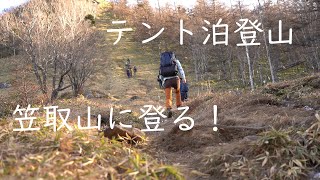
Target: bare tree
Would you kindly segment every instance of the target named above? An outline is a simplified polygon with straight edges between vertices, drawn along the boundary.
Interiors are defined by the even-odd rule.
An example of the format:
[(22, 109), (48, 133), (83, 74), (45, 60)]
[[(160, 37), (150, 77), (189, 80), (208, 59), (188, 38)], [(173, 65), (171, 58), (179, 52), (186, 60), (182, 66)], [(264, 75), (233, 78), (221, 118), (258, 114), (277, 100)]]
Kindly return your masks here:
[[(254, 9), (248, 9), (242, 3), (229, 7), (221, 5), (216, 1), (197, 0), (195, 7), (188, 11), (178, 7), (167, 6), (159, 11), (150, 9), (148, 4), (140, 3), (140, 6), (129, 7), (119, 4), (116, 13), (121, 14), (121, 7), (127, 12), (131, 10), (135, 14), (123, 18), (132, 21), (130, 25), (135, 26), (134, 38), (138, 41), (143, 40), (157, 33), (161, 28), (165, 28), (164, 32), (157, 38), (151, 42), (143, 45), (154, 50), (155, 55), (162, 50), (173, 50), (187, 57), (192, 57), (188, 63), (192, 64), (190, 67), (194, 70), (197, 81), (216, 80), (224, 80), (228, 83), (236, 83), (233, 85), (240, 85), (247, 86), (248, 81), (252, 90), (255, 88), (255, 84), (264, 84), (266, 79), (275, 82), (279, 79), (290, 77), (285, 74), (295, 72), (286, 70), (297, 66), (297, 74), (302, 73), (318, 72), (320, 70), (319, 31), (319, 9), (320, 5), (318, 0), (280, 0), (275, 3), (270, 0), (261, 1), (257, 0), (258, 6)], [(238, 28), (235, 22), (243, 17), (251, 20), (258, 19), (262, 25), (263, 33), (257, 33), (256, 40), (264, 44), (260, 46), (238, 47), (236, 45), (239, 41), (239, 33), (232, 33)], [(210, 42), (212, 40), (212, 24), (215, 24), (220, 18), (229, 26), (228, 48), (222, 45), (213, 46)], [(288, 38), (288, 29), (293, 27), (293, 44), (269, 44), (267, 37), (269, 28), (275, 40), (278, 34), (279, 20), (283, 20), (282, 33), (284, 39)], [(179, 42), (180, 33), (179, 28), (179, 19), (183, 20), (183, 28), (193, 32), (193, 36), (186, 34), (184, 37), (184, 44), (180, 47)], [(207, 45), (202, 44), (207, 35), (211, 35)], [(141, 25), (142, 22), (147, 23), (153, 28), (149, 29)], [(210, 25), (204, 23), (204, 19), (211, 23)], [(206, 31), (200, 26), (205, 26), (208, 30)]]
[[(250, 84), (251, 90), (254, 90), (254, 84), (253, 75), (253, 71), (250, 57), (249, 50), (248, 46), (246, 44), (245, 48), (247, 60), (249, 75)], [(241, 20), (242, 18), (242, 7), (240, 1), (238, 1), (239, 8), (240, 12)]]
[[(276, 79), (273, 65), (271, 58), (269, 46), (267, 43), (266, 33), (265, 29), (263, 32), (263, 39), (265, 47), (268, 60), (270, 71), (272, 82), (274, 83)], [(264, 15), (262, 7), (260, 3), (260, 0), (258, 0), (259, 8), (259, 17), (261, 24), (262, 29), (264, 29), (264, 25), (263, 22), (263, 18), (265, 18)]]
[(68, 76), (75, 96), (79, 95), (79, 94), (83, 93), (83, 88), (85, 83), (95, 71), (96, 69), (94, 65), (96, 64), (96, 60), (97, 48), (96, 43), (100, 41), (99, 40), (103, 39), (100, 34), (92, 33), (91, 34), (90, 29), (86, 29), (89, 31), (82, 32), (84, 33), (80, 36), (81, 41), (76, 44), (77, 45), (72, 48), (74, 48), (73, 53), (71, 57), (75, 63), (74, 64), (71, 69), (70, 73), (68, 73)]
[[(59, 92), (73, 86), (72, 82), (68, 82), (64, 79), (75, 69), (85, 71), (85, 68), (77, 68), (78, 64), (84, 64), (91, 68), (92, 66), (91, 62), (92, 56), (79, 55), (79, 52), (84, 53), (85, 46), (91, 45), (96, 46), (89, 37), (91, 37), (97, 32), (90, 27), (92, 24), (86, 21), (86, 15), (94, 12), (94, 5), (90, 2), (84, 0), (80, 1), (73, 0), (69, 1), (55, 0), (49, 1), (31, 0), (27, 5), (16, 10), (1, 17), (5, 24), (6, 31), (10, 33), (21, 41), (21, 48), (28, 56), (27, 63), (32, 64), (34, 73), (42, 93), (47, 96), (47, 99), (52, 101), (57, 98)], [(91, 73), (84, 72), (85, 76), (90, 76)], [(49, 99), (50, 88), (51, 87), (51, 94)], [(48, 83), (52, 82), (51, 86)]]

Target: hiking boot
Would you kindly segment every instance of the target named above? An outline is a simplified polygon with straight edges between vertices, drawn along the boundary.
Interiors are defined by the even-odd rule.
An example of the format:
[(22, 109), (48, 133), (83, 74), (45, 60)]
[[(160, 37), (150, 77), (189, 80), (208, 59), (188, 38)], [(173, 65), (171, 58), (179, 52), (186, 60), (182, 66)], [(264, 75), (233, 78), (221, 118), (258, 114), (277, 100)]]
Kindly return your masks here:
[(171, 118), (173, 114), (170, 108), (168, 108), (167, 111), (167, 118)]

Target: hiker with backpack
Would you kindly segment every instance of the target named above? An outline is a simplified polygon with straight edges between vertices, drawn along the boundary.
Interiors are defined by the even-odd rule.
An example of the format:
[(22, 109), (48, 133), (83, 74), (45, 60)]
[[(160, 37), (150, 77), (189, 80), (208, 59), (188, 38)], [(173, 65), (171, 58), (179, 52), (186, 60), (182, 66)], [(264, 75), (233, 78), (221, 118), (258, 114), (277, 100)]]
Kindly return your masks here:
[(165, 89), (166, 101), (166, 106), (168, 114), (168, 118), (172, 117), (172, 88), (176, 89), (175, 90), (176, 98), (176, 104), (177, 108), (181, 106), (182, 106), (181, 96), (180, 91), (180, 77), (182, 82), (182, 83), (186, 83), (186, 79), (185, 76), (184, 71), (179, 60), (175, 58), (175, 54), (172, 52), (163, 52), (162, 54), (161, 52), (160, 62), (160, 66), (158, 80), (160, 84), (160, 88), (161, 87)]
[(125, 62), (126, 73), (128, 78), (131, 78), (132, 76), (132, 69), (131, 60), (129, 59), (128, 58), (126, 64)]

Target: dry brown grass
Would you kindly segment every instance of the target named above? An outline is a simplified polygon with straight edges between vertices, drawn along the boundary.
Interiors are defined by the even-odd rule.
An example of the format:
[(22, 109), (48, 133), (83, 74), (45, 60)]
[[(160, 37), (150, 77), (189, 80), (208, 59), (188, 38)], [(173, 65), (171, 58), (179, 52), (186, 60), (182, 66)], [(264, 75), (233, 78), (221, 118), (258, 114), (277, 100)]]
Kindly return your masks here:
[(218, 176), (222, 176), (234, 179), (303, 179), (307, 178), (310, 172), (318, 168), (320, 161), (319, 156), (320, 158), (320, 118), (317, 118), (310, 127), (300, 131), (296, 129), (286, 129), (280, 130), (272, 129), (260, 134), (258, 140), (250, 143), (246, 142), (242, 142), (242, 145), (234, 146), (228, 146), (225, 148), (219, 148), (209, 153), (203, 160), (203, 161), (207, 166), (206, 170), (213, 175)]
[[(0, 178), (6, 179), (10, 178), (27, 179), (39, 178), (54, 179), (76, 179), (80, 178), (91, 179), (118, 179), (122, 178), (129, 179), (141, 179), (148, 178), (152, 179), (165, 178), (183, 179), (183, 177), (174, 167), (160, 164), (138, 148), (125, 143), (121, 143), (115, 140), (109, 140), (101, 136), (97, 136), (97, 132), (85, 131), (76, 130), (72, 132), (68, 132), (62, 129), (55, 133), (47, 128), (43, 128), (39, 131), (33, 132), (12, 132), (12, 121), (8, 119), (3, 121), (1, 125), (0, 147), (0, 155), (1, 159), (0, 168)], [(39, 123), (44, 121), (38, 118)], [(144, 148), (142, 144), (140, 148)]]

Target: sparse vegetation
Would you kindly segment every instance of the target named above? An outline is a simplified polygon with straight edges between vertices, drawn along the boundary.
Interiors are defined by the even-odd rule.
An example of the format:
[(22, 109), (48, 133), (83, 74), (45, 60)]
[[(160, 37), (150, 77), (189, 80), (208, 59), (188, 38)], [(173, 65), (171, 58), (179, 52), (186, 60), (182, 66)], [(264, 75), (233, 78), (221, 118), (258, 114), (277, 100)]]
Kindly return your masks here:
[[(148, 155), (144, 153), (140, 150), (132, 147), (128, 144), (119, 142), (115, 140), (109, 140), (101, 136), (97, 136), (97, 132), (93, 132), (89, 133), (84, 131), (76, 130), (72, 133), (63, 131), (53, 132), (47, 128), (40, 129), (42, 131), (20, 133), (12, 132), (11, 125), (13, 123), (8, 120), (3, 120), (2, 124), (0, 141), (1, 151), (0, 177), (5, 179), (14, 177), (28, 179), (33, 177), (54, 179), (69, 178), (75, 179), (79, 177), (86, 178), (103, 179), (107, 178), (112, 179), (126, 178), (133, 179), (143, 179), (147, 178), (154, 179), (166, 179), (170, 178), (179, 179), (184, 179), (175, 167), (162, 164), (154, 160)], [(41, 122), (43, 120), (37, 119)]]
[[(192, 11), (179, 6), (155, 9), (146, 1), (138, 1), (137, 5), (128, 6), (125, 0), (108, 2), (103, 0), (84, 1), (68, 1), (56, 0), (48, 1), (32, 0), (24, 5), (8, 11), (1, 16), (0, 39), (0, 61), (1, 65), (0, 82), (9, 82), (11, 87), (0, 90), (0, 179), (186, 179), (303, 179), (312, 178), (312, 173), (320, 172), (320, 91), (319, 58), (318, 23), (319, 4), (316, 0), (304, 1), (291, 0), (287, 2), (281, 1), (273, 4), (269, 1), (253, 10), (248, 9), (240, 3), (235, 6), (227, 7), (215, 1), (211, 3), (199, 0)], [(159, 65), (159, 53), (166, 50), (175, 51), (186, 72), (188, 81), (191, 86), (190, 100), (186, 103), (190, 108), (185, 116), (193, 117), (195, 124), (191, 131), (184, 132), (179, 130), (179, 126), (174, 124), (172, 119), (161, 119), (160, 127), (166, 130), (162, 132), (152, 132), (139, 137), (139, 141), (130, 132), (103, 137), (104, 133), (93, 130), (80, 130), (76, 127), (78, 115), (85, 122), (88, 114), (87, 107), (91, 107), (91, 122), (95, 122), (99, 113), (108, 127), (111, 106), (113, 110), (113, 122), (127, 124), (139, 129), (145, 128), (145, 119), (139, 117), (144, 105), (164, 106), (164, 93), (158, 86), (156, 79)], [(210, 31), (206, 32), (201, 29), (206, 18), (213, 25), (222, 17), (222, 23), (229, 23), (230, 32), (236, 30), (235, 20), (241, 16), (262, 21), (264, 28), (276, 31), (279, 18), (285, 21), (283, 33), (286, 39), (289, 27), (294, 26), (294, 45), (265, 45), (250, 47), (247, 56), (241, 47), (233, 46), (240, 41), (235, 33), (230, 34), (229, 46), (214, 46), (208, 41), (206, 46), (202, 42)], [(30, 104), (41, 109), (33, 126), (41, 127), (41, 131), (27, 132), (12, 132), (13, 128), (20, 127), (12, 114), (18, 104), (25, 107)], [(46, 119), (42, 107), (56, 104), (60, 108), (71, 108), (71, 113), (67, 123), (75, 129), (69, 132), (65, 127), (54, 133), (51, 127), (44, 127)], [(137, 76), (128, 80), (124, 72), (124, 63), (129, 58), (138, 69)], [(193, 36), (185, 35), (183, 46), (179, 45), (179, 19), (184, 19), (184, 28), (194, 32)], [(119, 34), (107, 32), (109, 28), (130, 27), (135, 31), (123, 33), (118, 45), (113, 45)], [(218, 132), (213, 132), (212, 105), (218, 105)], [(140, 43), (155, 34), (164, 27), (165, 31), (150, 43)], [(126, 25), (111, 24), (115, 20), (127, 20)], [(256, 40), (262, 43), (267, 38), (259, 34)], [(131, 109), (132, 113), (119, 114), (122, 111)], [(149, 24), (152, 29), (142, 26), (142, 22)], [(178, 116), (179, 111), (174, 111), (174, 119)], [(248, 91), (249, 87), (256, 91)], [(55, 104), (47, 104), (50, 100)]]
[(235, 179), (303, 179), (307, 178), (310, 172), (317, 169), (320, 163), (319, 155), (320, 139), (320, 130), (319, 126), (320, 120), (318, 115), (316, 120), (309, 128), (300, 130), (294, 129), (278, 130), (274, 129), (261, 133), (258, 140), (243, 147), (243, 153), (235, 155), (231, 154), (226, 154), (222, 152), (218, 152), (210, 155), (204, 159), (206, 164), (212, 168), (209, 171), (217, 173), (219, 169), (225, 177), (231, 177)]

